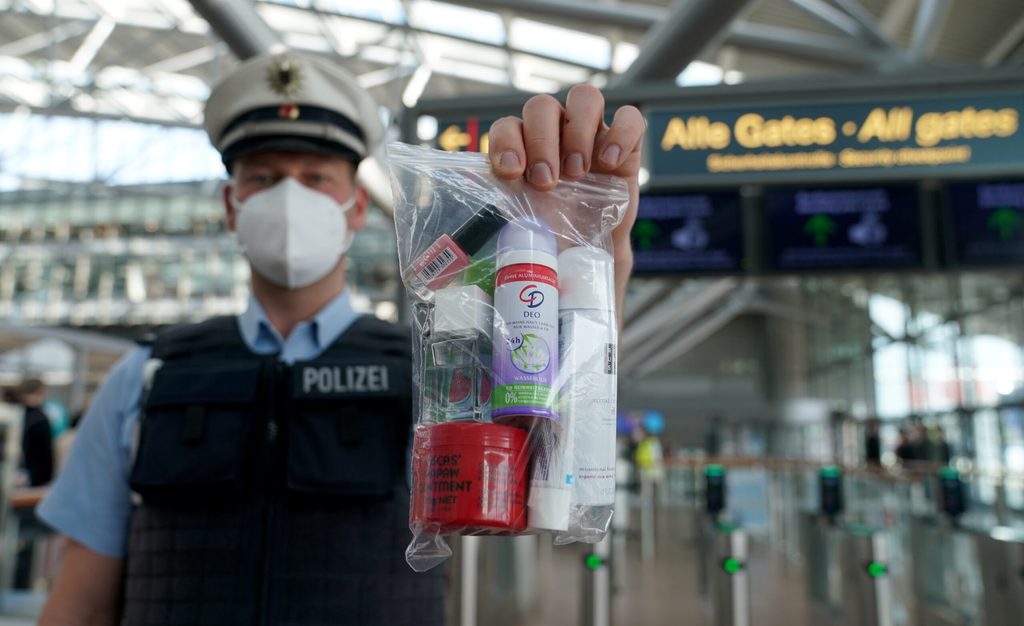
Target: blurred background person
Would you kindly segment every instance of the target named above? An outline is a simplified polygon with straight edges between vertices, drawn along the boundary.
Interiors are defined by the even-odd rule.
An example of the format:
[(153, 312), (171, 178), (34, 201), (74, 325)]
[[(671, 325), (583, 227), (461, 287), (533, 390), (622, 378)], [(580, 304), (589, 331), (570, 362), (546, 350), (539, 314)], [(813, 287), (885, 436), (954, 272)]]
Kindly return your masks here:
[(26, 484), (31, 487), (39, 487), (51, 482), (54, 475), (54, 447), (52, 427), (49, 418), (42, 408), (46, 400), (46, 387), (40, 379), (30, 378), (22, 382), (16, 392), (18, 403), (22, 405), (25, 411), (22, 424), (22, 468), (25, 473)]
[(899, 432), (899, 441), (896, 450), (896, 455), (901, 464), (905, 465), (910, 462), (913, 462), (916, 458), (916, 452), (915, 447), (911, 439), (910, 433), (907, 428), (901, 428)]
[(939, 463), (943, 465), (948, 465), (952, 457), (952, 449), (945, 437), (944, 430), (938, 426), (933, 426), (928, 430), (927, 443), (927, 456), (926, 460), (935, 463)]
[(879, 421), (873, 419), (868, 422), (865, 440), (865, 459), (867, 464), (872, 467), (880, 467), (881, 463), (882, 446)]

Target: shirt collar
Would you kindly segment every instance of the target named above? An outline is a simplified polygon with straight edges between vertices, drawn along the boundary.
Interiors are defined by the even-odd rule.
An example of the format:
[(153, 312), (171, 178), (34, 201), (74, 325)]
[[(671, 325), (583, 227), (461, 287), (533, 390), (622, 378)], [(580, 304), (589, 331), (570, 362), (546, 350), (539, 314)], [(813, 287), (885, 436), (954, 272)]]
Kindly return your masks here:
[[(330, 301), (312, 318), (296, 326), (292, 333), (308, 332), (319, 350), (323, 350), (337, 339), (360, 316), (352, 307), (348, 291), (344, 289), (340, 294)], [(238, 316), (239, 329), (245, 342), (249, 348), (259, 352), (258, 347), (268, 343), (280, 349), (285, 345), (285, 341), (277, 330), (270, 322), (265, 310), (255, 296), (250, 295), (245, 311)]]

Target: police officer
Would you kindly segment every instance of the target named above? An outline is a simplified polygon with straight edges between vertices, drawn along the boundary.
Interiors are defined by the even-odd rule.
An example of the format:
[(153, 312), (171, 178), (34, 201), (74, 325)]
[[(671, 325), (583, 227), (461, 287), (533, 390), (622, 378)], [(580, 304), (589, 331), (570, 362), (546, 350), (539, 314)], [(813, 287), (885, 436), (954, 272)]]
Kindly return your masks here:
[[(351, 76), (324, 58), (291, 52), (245, 61), (213, 90), (206, 107), (205, 127), (232, 177), (223, 194), (227, 220), (252, 267), (252, 298), (243, 314), (165, 330), (123, 359), (110, 373), (85, 416), (67, 466), (37, 513), (69, 539), (61, 572), (40, 622), (45, 626), (318, 624), (429, 625), (443, 623), (442, 582), (437, 571), (415, 575), (403, 560), (409, 537), (405, 464), (411, 419), (410, 341), (406, 330), (354, 313), (345, 286), (344, 257), (354, 235), (365, 225), (368, 195), (355, 181), (356, 167), (382, 135), (374, 102)], [(604, 124), (604, 101), (596, 88), (581, 86), (571, 90), (564, 107), (552, 96), (537, 96), (526, 103), (522, 118), (506, 117), (492, 126), (490, 144), (494, 173), (505, 179), (524, 177), (537, 189), (551, 189), (560, 176), (575, 178), (594, 170), (628, 178), (633, 196), (626, 222), (614, 234), (620, 306), (632, 261), (627, 236), (635, 214), (643, 119), (634, 107), (620, 108), (610, 129)]]

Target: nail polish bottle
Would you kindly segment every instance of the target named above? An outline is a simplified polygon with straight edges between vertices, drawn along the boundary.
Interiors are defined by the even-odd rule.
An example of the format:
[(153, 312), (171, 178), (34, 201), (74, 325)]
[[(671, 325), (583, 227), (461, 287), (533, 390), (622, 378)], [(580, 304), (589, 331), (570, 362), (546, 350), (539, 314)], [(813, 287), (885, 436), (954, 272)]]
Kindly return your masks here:
[(413, 261), (402, 275), (407, 286), (422, 300), (427, 301), (432, 299), (435, 291), (451, 283), (453, 279), (469, 266), (473, 256), (486, 244), (509, 222), (509, 218), (493, 204), (488, 204), (466, 221), (453, 234), (442, 234)]

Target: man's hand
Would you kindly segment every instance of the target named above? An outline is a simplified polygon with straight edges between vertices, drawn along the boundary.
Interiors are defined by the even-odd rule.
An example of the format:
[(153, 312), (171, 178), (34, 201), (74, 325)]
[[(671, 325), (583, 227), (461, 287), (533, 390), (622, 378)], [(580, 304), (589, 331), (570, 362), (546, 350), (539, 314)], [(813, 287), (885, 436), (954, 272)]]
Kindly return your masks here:
[(535, 95), (524, 105), (522, 117), (504, 117), (493, 123), (489, 137), (489, 156), (495, 175), (506, 180), (524, 177), (530, 185), (539, 190), (551, 190), (560, 178), (577, 179), (591, 172), (614, 175), (627, 179), (629, 188), (629, 203), (623, 220), (613, 233), (617, 309), (621, 320), (626, 286), (634, 262), (628, 235), (636, 218), (639, 189), (638, 174), (640, 166), (643, 135), (646, 124), (640, 111), (631, 105), (616, 110), (611, 127), (604, 124), (605, 104), (602, 92), (590, 85), (577, 85), (568, 92), (565, 107), (551, 95)]

